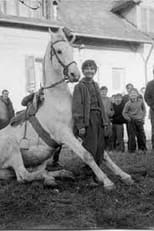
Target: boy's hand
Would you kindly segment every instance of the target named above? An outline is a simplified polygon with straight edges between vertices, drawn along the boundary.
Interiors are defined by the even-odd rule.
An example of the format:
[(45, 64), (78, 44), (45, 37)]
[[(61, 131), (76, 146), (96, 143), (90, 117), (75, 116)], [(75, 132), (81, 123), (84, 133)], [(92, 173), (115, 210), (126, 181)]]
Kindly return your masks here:
[(86, 129), (84, 128), (80, 128), (79, 131), (79, 136), (84, 136), (86, 132)]
[(127, 119), (128, 122), (131, 122), (131, 118), (129, 116)]

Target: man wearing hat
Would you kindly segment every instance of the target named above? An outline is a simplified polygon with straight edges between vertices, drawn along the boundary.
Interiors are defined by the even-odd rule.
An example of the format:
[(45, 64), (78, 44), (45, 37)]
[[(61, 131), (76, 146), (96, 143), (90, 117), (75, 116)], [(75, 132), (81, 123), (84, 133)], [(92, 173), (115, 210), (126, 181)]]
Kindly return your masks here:
[(102, 102), (99, 88), (97, 83), (93, 79), (95, 75), (97, 70), (97, 66), (94, 60), (86, 60), (82, 65), (82, 72), (84, 76), (76, 86), (75, 86), (73, 94), (72, 111), (74, 122), (74, 129), (75, 135), (79, 136), (83, 140), (83, 145), (93, 156), (96, 162), (100, 166), (103, 160), (104, 144), (104, 128), (107, 124), (107, 117)]

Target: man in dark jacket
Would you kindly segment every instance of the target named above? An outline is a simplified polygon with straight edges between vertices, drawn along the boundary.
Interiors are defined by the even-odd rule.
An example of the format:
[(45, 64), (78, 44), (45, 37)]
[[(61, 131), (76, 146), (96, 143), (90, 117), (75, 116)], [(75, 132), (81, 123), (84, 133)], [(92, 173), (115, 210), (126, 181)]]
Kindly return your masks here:
[[(152, 81), (149, 81), (146, 87), (144, 97), (145, 101), (150, 108), (150, 116), (151, 122), (152, 132), (151, 136), (152, 148), (154, 151), (154, 80), (150, 80)], [(153, 72), (154, 74), (154, 69)]]
[(95, 61), (91, 60), (86, 60), (82, 65), (82, 71), (84, 75), (81, 81), (76, 85), (73, 93), (72, 112), (74, 123), (75, 134), (81, 138), (83, 142), (83, 146), (92, 154), (96, 162), (100, 166), (103, 160), (104, 144), (104, 128), (107, 124), (108, 121), (101, 98), (100, 92), (99, 88), (97, 84), (93, 79), (94, 75), (96, 74), (97, 68)]
[(124, 152), (125, 151), (124, 140), (124, 123), (126, 123), (126, 121), (123, 116), (122, 114), (125, 104), (122, 99), (123, 99), (121, 94), (119, 93), (115, 95), (115, 102), (113, 104), (113, 109), (114, 113), (112, 117), (112, 136), (113, 148), (114, 148), (118, 151)]
[(6, 113), (7, 117), (7, 118), (4, 119), (6, 120), (1, 120), (0, 123), (0, 129), (1, 129), (7, 126), (9, 123), (12, 117), (14, 117), (14, 113), (15, 115), (13, 105), (9, 97), (9, 91), (5, 89), (2, 91), (2, 95), (0, 96), (0, 100), (2, 104), (4, 104), (7, 111)]

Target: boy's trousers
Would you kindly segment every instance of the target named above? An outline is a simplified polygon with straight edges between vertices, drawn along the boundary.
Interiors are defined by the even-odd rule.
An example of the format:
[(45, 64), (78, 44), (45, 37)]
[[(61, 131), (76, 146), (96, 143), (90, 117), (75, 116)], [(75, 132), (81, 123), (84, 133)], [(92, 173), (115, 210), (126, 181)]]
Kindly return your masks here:
[(132, 152), (136, 150), (136, 137), (137, 139), (138, 149), (140, 150), (144, 150), (148, 149), (146, 147), (146, 138), (144, 130), (144, 123), (142, 121), (136, 120), (130, 120), (132, 121), (128, 122), (128, 126), (130, 137), (129, 136), (130, 140), (129, 139), (130, 143), (130, 150), (128, 150)]
[(112, 124), (112, 130), (113, 144), (113, 148), (114, 148), (118, 151), (124, 152), (125, 149), (124, 144), (124, 125), (122, 124)]
[(91, 110), (90, 113), (89, 125), (86, 129), (86, 133), (84, 137), (81, 139), (83, 139), (83, 143), (82, 143), (85, 148), (92, 154), (97, 164), (100, 166), (102, 162), (104, 154), (104, 131), (102, 122), (101, 115), (100, 111), (95, 110)]

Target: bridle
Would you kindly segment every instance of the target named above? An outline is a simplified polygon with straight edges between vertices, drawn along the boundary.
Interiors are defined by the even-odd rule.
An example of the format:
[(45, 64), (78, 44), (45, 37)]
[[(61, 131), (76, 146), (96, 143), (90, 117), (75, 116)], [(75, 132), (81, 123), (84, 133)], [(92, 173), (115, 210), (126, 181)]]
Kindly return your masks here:
[(55, 56), (59, 64), (63, 67), (63, 71), (64, 77), (62, 80), (58, 81), (57, 82), (45, 87), (40, 87), (43, 89), (47, 89), (52, 88), (61, 83), (66, 81), (69, 82), (69, 77), (68, 70), (69, 66), (73, 64), (73, 63), (77, 64), (75, 63), (77, 62), (73, 61), (66, 65), (64, 64), (58, 55), (54, 47), (55, 44), (61, 42), (66, 42), (66, 40), (62, 39), (61, 40), (55, 41), (55, 42), (51, 44), (51, 59), (52, 61), (52, 57)]

